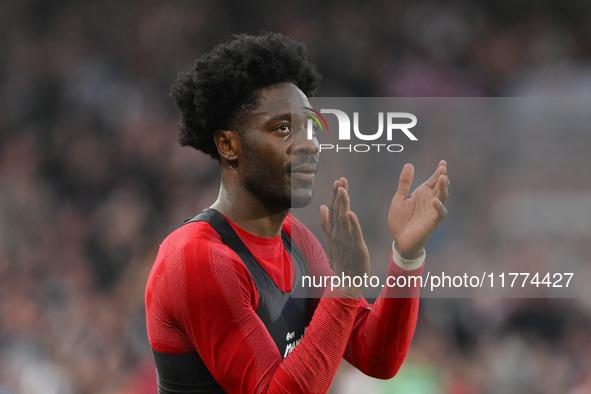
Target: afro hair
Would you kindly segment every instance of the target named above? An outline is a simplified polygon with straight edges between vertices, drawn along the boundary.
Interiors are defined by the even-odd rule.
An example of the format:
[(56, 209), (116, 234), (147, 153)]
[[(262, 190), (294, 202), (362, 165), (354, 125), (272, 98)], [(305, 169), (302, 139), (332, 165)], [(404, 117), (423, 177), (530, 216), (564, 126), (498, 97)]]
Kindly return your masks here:
[(291, 82), (308, 96), (312, 96), (316, 91), (320, 77), (314, 66), (307, 61), (304, 45), (280, 34), (267, 32), (256, 36), (243, 34), (234, 36), (230, 41), (218, 45), (211, 51), (194, 62), (192, 72), (180, 74), (171, 91), (175, 104), (180, 112), (179, 131), (179, 143), (183, 146), (190, 146), (207, 154), (214, 158), (220, 159), (213, 136), (215, 131), (236, 127), (243, 110), (253, 109), (256, 104), (256, 93), (260, 89), (284, 82)]

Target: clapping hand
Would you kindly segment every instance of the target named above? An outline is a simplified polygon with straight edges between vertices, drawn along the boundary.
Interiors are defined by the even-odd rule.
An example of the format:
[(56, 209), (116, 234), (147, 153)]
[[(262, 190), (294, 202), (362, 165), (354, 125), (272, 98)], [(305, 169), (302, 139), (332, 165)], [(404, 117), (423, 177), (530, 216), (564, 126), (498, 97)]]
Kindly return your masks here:
[(420, 257), (424, 252), (424, 247), (431, 235), (446, 215), (447, 211), (444, 205), (448, 198), (448, 188), (450, 184), (447, 174), (447, 161), (441, 160), (434, 174), (411, 194), (409, 194), (414, 175), (414, 167), (410, 164), (406, 164), (402, 170), (397, 191), (393, 198), (388, 215), (388, 225), (394, 239), (396, 249), (402, 258), (410, 260)]

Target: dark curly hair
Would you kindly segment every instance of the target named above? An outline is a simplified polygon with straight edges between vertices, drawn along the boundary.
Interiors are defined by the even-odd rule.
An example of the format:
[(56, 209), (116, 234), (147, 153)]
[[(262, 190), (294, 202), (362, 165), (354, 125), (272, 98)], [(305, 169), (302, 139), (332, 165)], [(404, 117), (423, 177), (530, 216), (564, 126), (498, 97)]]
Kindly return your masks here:
[(215, 158), (220, 159), (213, 137), (214, 131), (238, 127), (240, 116), (256, 107), (256, 92), (260, 89), (284, 82), (292, 82), (308, 96), (315, 94), (320, 77), (314, 66), (307, 61), (304, 45), (280, 34), (267, 32), (256, 36), (243, 34), (234, 36), (230, 41), (218, 45), (211, 51), (194, 62), (192, 72), (180, 74), (170, 91), (175, 103), (181, 114), (179, 125), (179, 143), (183, 146), (190, 146)]

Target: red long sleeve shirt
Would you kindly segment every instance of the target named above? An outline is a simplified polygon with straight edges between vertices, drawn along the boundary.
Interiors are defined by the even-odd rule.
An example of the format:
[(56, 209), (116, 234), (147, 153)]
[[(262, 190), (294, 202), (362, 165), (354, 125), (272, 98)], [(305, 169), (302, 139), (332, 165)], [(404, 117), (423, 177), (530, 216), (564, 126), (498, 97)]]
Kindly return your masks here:
[[(363, 298), (350, 298), (337, 291), (325, 290), (304, 336), (292, 352), (283, 360), (274, 342), (256, 313), (258, 292), (248, 270), (240, 259), (221, 239), (207, 222), (192, 222), (177, 229), (162, 243), (147, 284), (146, 295), (147, 326), (150, 344), (154, 350), (164, 353), (184, 353), (197, 351), (216, 380), (228, 393), (326, 393), (343, 356), (364, 373), (379, 378), (390, 378), (398, 371), (407, 353), (414, 331), (418, 310), (418, 289), (413, 289), (407, 298), (391, 298), (394, 290), (387, 287), (371, 307)], [(283, 291), (289, 291), (292, 285), (293, 269), (290, 254), (285, 250), (280, 237), (264, 238), (253, 235), (232, 224), (237, 233), (262, 267)], [(319, 240), (300, 222), (288, 214), (282, 228), (292, 237), (292, 229), (298, 235), (292, 238), (307, 258), (311, 275), (329, 276), (333, 273)], [(390, 259), (388, 276), (421, 275), (422, 268), (410, 271), (402, 269)]]

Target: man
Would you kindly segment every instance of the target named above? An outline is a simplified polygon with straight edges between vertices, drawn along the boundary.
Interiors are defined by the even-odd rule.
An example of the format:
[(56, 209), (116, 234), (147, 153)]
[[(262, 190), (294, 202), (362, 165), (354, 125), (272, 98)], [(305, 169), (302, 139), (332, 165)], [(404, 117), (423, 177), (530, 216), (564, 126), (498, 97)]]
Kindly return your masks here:
[[(390, 378), (398, 371), (406, 355), (414, 331), (418, 310), (418, 289), (411, 289), (410, 298), (399, 298), (388, 287), (371, 307), (361, 296), (362, 287), (348, 286), (325, 290), (320, 299), (294, 297), (295, 292), (303, 292), (302, 275), (334, 275), (321, 244), (303, 224), (289, 214), (290, 208), (308, 205), (311, 199), (319, 152), (317, 139), (308, 140), (302, 115), (292, 114), (291, 107), (311, 107), (306, 96), (313, 95), (320, 77), (306, 59), (303, 46), (276, 33), (257, 36), (241, 35), (219, 46), (196, 62), (192, 73), (181, 74), (171, 92), (181, 113), (180, 142), (218, 159), (222, 168), (220, 194), (212, 206), (169, 235), (161, 246), (146, 288), (146, 306), (148, 333), (157, 368), (160, 393), (203, 392), (258, 393), (326, 393), (342, 357), (367, 374), (379, 378)], [(421, 275), (426, 241), (447, 212), (443, 206), (448, 196), (447, 164), (442, 161), (434, 175), (409, 196), (414, 170), (409, 163), (403, 168), (387, 221), (395, 242), (388, 275)], [(356, 215), (350, 209), (347, 179), (335, 180), (330, 204), (321, 207), (321, 221), (335, 275), (362, 276), (370, 271), (369, 256)]]

